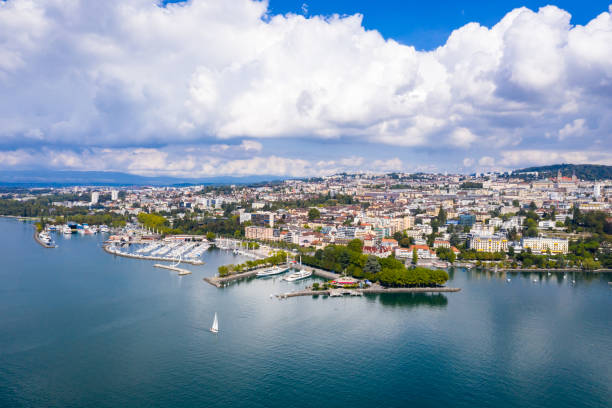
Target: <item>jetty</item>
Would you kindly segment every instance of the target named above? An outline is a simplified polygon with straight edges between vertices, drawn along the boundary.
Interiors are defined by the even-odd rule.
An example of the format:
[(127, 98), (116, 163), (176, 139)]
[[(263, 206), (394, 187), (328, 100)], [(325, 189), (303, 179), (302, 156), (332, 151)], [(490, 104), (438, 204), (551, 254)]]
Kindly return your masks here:
[(195, 265), (201, 265), (205, 263), (200, 260), (188, 260), (176, 258), (170, 258), (154, 256), (147, 256), (136, 254), (132, 254), (116, 250), (112, 250), (109, 245), (102, 245), (104, 251), (110, 254), (124, 257), (128, 258), (146, 260), (162, 261), (171, 262), (179, 262)]
[(249, 271), (230, 275), (223, 277), (218, 276), (208, 277), (204, 278), (203, 280), (216, 287), (219, 288), (223, 287), (227, 283), (235, 280), (247, 278), (252, 277), (256, 275), (258, 271), (269, 268), (269, 266), (255, 269)]
[(365, 294), (403, 293), (438, 293), (459, 292), (461, 288), (439, 287), (411, 287), (387, 288), (378, 285), (367, 288), (357, 288), (353, 289), (339, 288), (319, 290), (306, 289), (301, 291), (291, 292), (275, 295), (277, 298), (282, 299), (301, 296), (326, 295), (332, 297), (338, 297), (346, 295), (353, 296), (361, 296)]
[(192, 272), (186, 269), (180, 268), (176, 266), (173, 265), (155, 264), (152, 266), (159, 268), (170, 270), (177, 272), (179, 276), (187, 275), (192, 274)]

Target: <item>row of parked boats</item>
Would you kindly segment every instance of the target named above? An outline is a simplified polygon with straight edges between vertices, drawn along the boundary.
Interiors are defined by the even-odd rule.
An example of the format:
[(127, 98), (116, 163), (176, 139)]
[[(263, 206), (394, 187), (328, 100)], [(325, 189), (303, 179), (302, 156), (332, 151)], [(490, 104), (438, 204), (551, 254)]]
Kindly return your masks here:
[(63, 225), (48, 225), (46, 228), (47, 231), (55, 231), (60, 232), (65, 235), (68, 235), (78, 233), (88, 235), (99, 233), (110, 233), (110, 228), (106, 225), (94, 226), (96, 225), (91, 226), (87, 224), (68, 223)]
[(137, 257), (147, 257), (166, 258), (170, 260), (182, 259), (188, 261), (199, 260), (204, 252), (209, 249), (210, 245), (208, 242), (186, 242), (180, 241), (167, 243), (165, 242), (156, 241), (139, 248), (129, 255)]

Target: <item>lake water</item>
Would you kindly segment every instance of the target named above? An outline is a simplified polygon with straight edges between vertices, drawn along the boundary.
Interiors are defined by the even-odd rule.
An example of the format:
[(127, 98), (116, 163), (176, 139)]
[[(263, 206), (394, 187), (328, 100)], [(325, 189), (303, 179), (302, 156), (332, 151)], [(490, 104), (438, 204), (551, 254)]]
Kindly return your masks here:
[[(408, 407), (612, 407), (612, 287), (610, 274), (574, 275), (563, 279), (563, 274), (512, 275), (508, 284), (505, 276), (459, 270), (451, 272), (450, 286), (463, 288), (461, 292), (436, 295), (383, 295), (360, 298), (302, 297), (279, 301), (269, 295), (302, 288), (309, 282), (287, 283), (277, 278), (245, 280), (219, 290), (201, 279), (214, 274), (219, 265), (239, 261), (233, 255), (213, 249), (204, 255), (205, 265), (187, 267), (195, 273), (183, 277), (152, 266), (153, 262), (114, 257), (101, 251), (101, 236), (57, 237), (58, 249), (45, 249), (34, 242), (32, 225), (0, 218), (0, 406), (58, 406), (202, 407), (221, 406), (269, 407)], [(220, 335), (208, 332), (215, 312), (219, 315)]]

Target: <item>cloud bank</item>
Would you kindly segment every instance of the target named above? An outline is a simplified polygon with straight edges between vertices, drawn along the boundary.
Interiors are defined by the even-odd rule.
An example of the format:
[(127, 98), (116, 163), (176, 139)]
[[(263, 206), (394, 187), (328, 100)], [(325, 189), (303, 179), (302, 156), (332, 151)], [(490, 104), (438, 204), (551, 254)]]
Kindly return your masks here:
[[(612, 7), (583, 26), (571, 26), (569, 13), (550, 5), (535, 12), (522, 7), (511, 11), (491, 29), (472, 22), (452, 32), (445, 45), (427, 53), (382, 37), (377, 31), (364, 30), (361, 15), (333, 16), (269, 15), (266, 2), (243, 0), (196, 0), (162, 7), (152, 0), (90, 2), (83, 0), (10, 0), (0, 3), (0, 161), (0, 167), (7, 168), (40, 164), (39, 157), (47, 157), (49, 167), (122, 170), (141, 173), (268, 174), (307, 175), (350, 168), (353, 163), (340, 147), (330, 166), (322, 166), (315, 148), (298, 156), (281, 157), (286, 147), (299, 140), (340, 141), (334, 146), (363, 144), (361, 168), (402, 170), (410, 166), (401, 156), (436, 151), (449, 158), (439, 167), (490, 168), (552, 162), (550, 158), (612, 163), (607, 151), (612, 151)], [(383, 157), (370, 157), (368, 146), (378, 146)], [(189, 149), (204, 149), (202, 154), (189, 154)]]

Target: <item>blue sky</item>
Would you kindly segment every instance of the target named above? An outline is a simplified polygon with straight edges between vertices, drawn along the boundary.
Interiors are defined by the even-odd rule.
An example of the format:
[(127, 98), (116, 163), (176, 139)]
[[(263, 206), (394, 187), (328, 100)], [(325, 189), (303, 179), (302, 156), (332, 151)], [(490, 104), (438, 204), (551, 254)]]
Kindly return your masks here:
[(556, 1), (517, 1), (513, 0), (497, 1), (463, 1), (441, 0), (431, 2), (386, 0), (371, 1), (367, 0), (340, 0), (336, 1), (316, 0), (312, 1), (270, 0), (271, 13), (305, 13), (301, 6), (306, 4), (307, 15), (355, 14), (360, 12), (364, 17), (363, 25), (368, 29), (378, 30), (386, 38), (391, 38), (408, 45), (412, 45), (419, 49), (429, 50), (443, 45), (453, 30), (471, 22), (476, 22), (489, 27), (495, 24), (510, 10), (520, 7), (527, 7), (533, 10), (552, 4), (569, 12), (572, 16), (571, 24), (585, 24), (598, 14), (607, 9), (610, 2), (597, 0), (581, 1), (562, 0)]
[(0, 3), (0, 92), (11, 97), (0, 100), (0, 169), (113, 170), (149, 175), (163, 174), (185, 176), (268, 174), (298, 176), (319, 175), (342, 171), (487, 171), (561, 162), (612, 164), (612, 20), (609, 1), (559, 1), (552, 3), (533, 1), (480, 2), (308, 1), (194, 0), (161, 6), (150, 0), (110, 0), (102, 2), (47, 0), (9, 0)]

